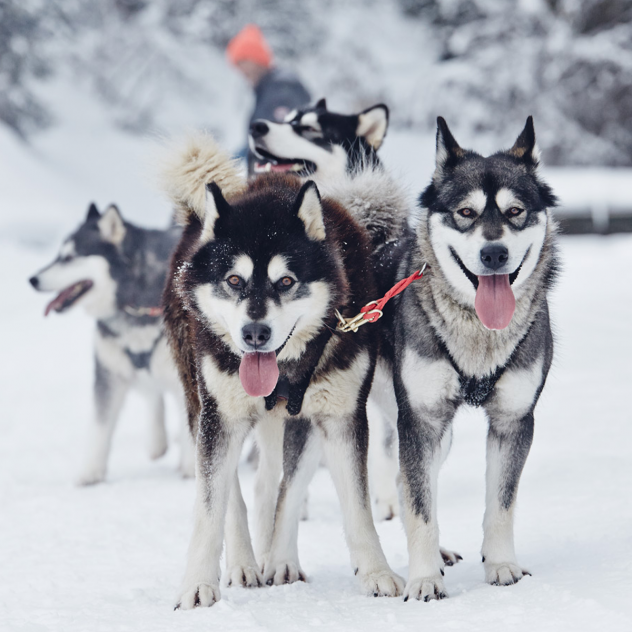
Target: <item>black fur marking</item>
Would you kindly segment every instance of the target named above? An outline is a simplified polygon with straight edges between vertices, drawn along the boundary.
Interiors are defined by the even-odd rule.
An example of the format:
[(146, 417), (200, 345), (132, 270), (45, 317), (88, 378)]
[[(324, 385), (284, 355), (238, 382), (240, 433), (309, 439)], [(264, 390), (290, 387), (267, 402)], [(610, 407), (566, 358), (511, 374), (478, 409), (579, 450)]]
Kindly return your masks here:
[(295, 474), (297, 469), (308, 439), (312, 431), (312, 423), (306, 418), (299, 417), (291, 420), (286, 420), (285, 424), (283, 445), (284, 463), (283, 461), (284, 480), (288, 482), (292, 479)]

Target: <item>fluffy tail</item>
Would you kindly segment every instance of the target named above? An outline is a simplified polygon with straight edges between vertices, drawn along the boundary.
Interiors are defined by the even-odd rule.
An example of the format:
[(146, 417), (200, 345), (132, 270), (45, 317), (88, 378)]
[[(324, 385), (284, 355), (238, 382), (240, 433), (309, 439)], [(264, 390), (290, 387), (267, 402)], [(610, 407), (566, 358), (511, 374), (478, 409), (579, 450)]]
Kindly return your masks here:
[(230, 158), (226, 152), (220, 148), (210, 134), (201, 133), (187, 139), (168, 156), (161, 171), (161, 184), (173, 203), (175, 220), (180, 224), (186, 225), (193, 214), (203, 220), (205, 211), (206, 184), (216, 182), (227, 199), (241, 192), (246, 186), (246, 180), (239, 167), (238, 162)]
[(414, 204), (407, 189), (402, 185), (380, 165), (369, 165), (359, 169), (350, 176), (324, 183), (321, 187), (321, 192), (343, 204), (354, 217), (370, 234), (375, 248), (400, 237)]

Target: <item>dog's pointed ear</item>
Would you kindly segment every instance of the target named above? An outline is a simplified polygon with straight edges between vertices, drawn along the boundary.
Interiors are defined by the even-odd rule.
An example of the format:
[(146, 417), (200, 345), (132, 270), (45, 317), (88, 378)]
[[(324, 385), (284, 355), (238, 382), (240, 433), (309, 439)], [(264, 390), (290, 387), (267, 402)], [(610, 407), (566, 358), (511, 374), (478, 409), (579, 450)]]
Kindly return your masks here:
[(525, 161), (537, 165), (539, 162), (539, 151), (537, 147), (536, 142), (533, 117), (529, 115), (524, 128), (511, 149), (509, 151), (510, 154)]
[(206, 185), (206, 192), (205, 211), (203, 227), (200, 237), (200, 241), (205, 244), (211, 241), (215, 238), (215, 225), (218, 218), (222, 215), (230, 211), (230, 206), (224, 197), (220, 188), (214, 181)]
[(118, 246), (123, 242), (126, 234), (126, 229), (125, 224), (119, 210), (116, 205), (110, 204), (98, 220), (98, 226), (101, 237), (104, 241), (111, 243)]
[(323, 217), (323, 212), (320, 195), (315, 182), (311, 181), (307, 181), (300, 190), (295, 201), (295, 212), (304, 225), (307, 236), (314, 241), (323, 241), (326, 235)]
[(364, 137), (367, 142), (376, 150), (380, 148), (387, 131), (389, 120), (389, 112), (388, 107), (384, 104), (378, 104), (362, 112), (358, 116), (358, 125), (356, 129), (356, 135), (359, 137)]
[(326, 98), (322, 98), (316, 103), (315, 108), (316, 109), (320, 109), (327, 110)]
[(455, 139), (448, 127), (447, 123), (443, 117), (437, 117), (437, 124), (436, 147), (436, 159), (435, 157), (436, 168), (434, 178), (436, 179), (441, 177), (444, 169), (449, 163), (455, 161), (463, 156), (464, 152)]
[(94, 202), (90, 203), (87, 213), (86, 220), (87, 221), (94, 221), (98, 220), (101, 216), (95, 203)]

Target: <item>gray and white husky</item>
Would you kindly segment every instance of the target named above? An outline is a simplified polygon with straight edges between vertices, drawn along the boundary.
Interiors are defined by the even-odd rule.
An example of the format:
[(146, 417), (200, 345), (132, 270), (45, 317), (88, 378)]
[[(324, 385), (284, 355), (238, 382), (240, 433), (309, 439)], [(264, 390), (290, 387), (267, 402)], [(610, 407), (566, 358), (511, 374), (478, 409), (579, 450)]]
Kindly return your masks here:
[[(163, 331), (161, 300), (170, 255), (181, 234), (180, 229), (156, 230), (143, 229), (124, 221), (117, 207), (111, 204), (101, 215), (95, 205), (91, 203), (84, 223), (63, 242), (59, 255), (53, 262), (30, 279), (31, 285), (38, 291), (59, 292), (46, 308), (46, 316), (52, 311), (62, 313), (78, 305), (83, 306), (88, 314), (96, 319), (95, 346), (94, 418), (90, 426), (90, 433), (85, 462), (77, 481), (82, 486), (104, 481), (113, 432), (127, 392), (134, 386), (146, 397), (150, 408), (149, 456), (153, 459), (159, 458), (168, 450), (165, 423), (164, 392), (169, 391), (175, 396), (180, 408), (184, 408), (182, 391), (174, 364)], [(182, 433), (181, 471), (186, 476), (194, 476), (193, 444), (187, 426)]]
[(533, 438), (534, 410), (550, 368), (554, 349), (546, 297), (558, 270), (555, 242), (556, 226), (549, 210), (557, 202), (550, 188), (540, 179), (533, 123), (531, 116), (512, 149), (486, 157), (459, 147), (443, 118), (438, 119), (436, 169), (431, 183), (421, 195), (419, 221), (397, 275), (402, 279), (427, 264), (431, 272), (411, 285), (398, 299), (395, 312), (393, 344), (394, 388), (397, 397), (399, 447), (403, 511), (410, 561), (405, 598), (429, 600), (446, 597), (437, 520), (437, 476), (451, 444), (453, 419), (460, 405), (482, 406), (488, 416), (486, 503), (482, 552), (486, 581), (494, 585), (511, 585), (529, 573), (518, 563), (514, 549), (513, 516), (518, 484)]

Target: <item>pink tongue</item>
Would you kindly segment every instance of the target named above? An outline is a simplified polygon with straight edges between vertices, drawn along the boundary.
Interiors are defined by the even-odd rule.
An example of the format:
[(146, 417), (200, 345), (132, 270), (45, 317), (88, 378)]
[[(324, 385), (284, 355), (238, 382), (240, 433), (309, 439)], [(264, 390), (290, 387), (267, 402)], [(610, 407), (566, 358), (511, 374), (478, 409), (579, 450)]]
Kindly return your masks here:
[(267, 396), (271, 394), (277, 383), (279, 376), (279, 370), (277, 365), (275, 352), (253, 352), (251, 353), (245, 353), (241, 361), (239, 372), (240, 379), (243, 387), (247, 394), (254, 397)]
[(276, 165), (272, 164), (271, 167), (271, 171), (276, 172), (284, 172), (289, 171), (293, 168), (294, 164), (292, 163), (288, 163), (284, 164), (278, 164)]
[(63, 306), (66, 300), (71, 294), (75, 286), (73, 285), (59, 293), (54, 299), (47, 304), (44, 315), (47, 316), (52, 310), (59, 311)]
[(515, 311), (515, 299), (509, 283), (509, 275), (503, 275), (478, 276), (478, 286), (475, 301), (475, 309), (478, 316), (485, 327), (492, 330), (505, 329), (509, 324)]

